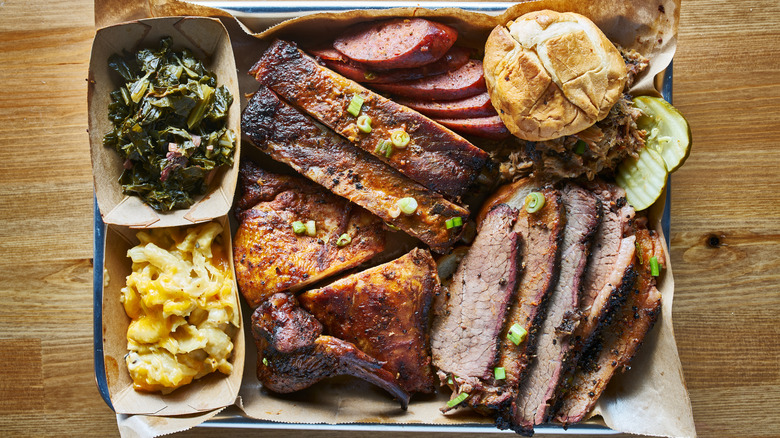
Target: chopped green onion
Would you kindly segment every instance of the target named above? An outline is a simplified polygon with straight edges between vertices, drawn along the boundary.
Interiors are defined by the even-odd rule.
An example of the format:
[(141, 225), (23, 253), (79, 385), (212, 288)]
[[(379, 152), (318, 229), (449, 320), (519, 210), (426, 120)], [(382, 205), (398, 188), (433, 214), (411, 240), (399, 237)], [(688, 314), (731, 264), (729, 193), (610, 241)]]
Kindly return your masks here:
[(291, 224), (295, 234), (301, 234), (305, 232), (306, 230), (306, 226), (300, 221), (295, 221)]
[(518, 345), (525, 340), (527, 334), (527, 330), (520, 326), (520, 325), (516, 323), (512, 325), (507, 334), (507, 338), (516, 345)]
[(364, 79), (368, 80), (372, 80), (376, 78), (376, 74), (372, 72), (368, 71), (367, 71), (365, 72), (364, 73)]
[(390, 223), (386, 222), (385, 223), (385, 224), (390, 230), (395, 231), (399, 231), (400, 229), (396, 226)]
[(650, 262), (651, 274), (652, 276), (656, 277), (660, 275), (660, 268), (659, 263), (657, 257), (654, 256), (650, 258)]
[(267, 358), (264, 357), (262, 360), (262, 362), (264, 366), (268, 366), (268, 362)]
[(528, 213), (534, 213), (540, 210), (544, 207), (546, 201), (544, 195), (540, 192), (532, 192), (525, 198), (524, 205), (525, 203), (525, 208)]
[(450, 375), (447, 380), (447, 382), (449, 385), (453, 385), (454, 383), (453, 377), (454, 376)]
[(586, 143), (582, 140), (578, 140), (575, 145), (574, 152), (578, 155), (582, 155), (585, 151), (586, 147)]
[(397, 201), (397, 206), (404, 214), (409, 215), (413, 214), (418, 208), (418, 204), (415, 198), (411, 197), (406, 197)]
[(643, 257), (642, 248), (639, 242), (635, 240), (636, 254), (640, 265), (644, 263)]
[(447, 403), (447, 407), (452, 408), (456, 406), (466, 400), (469, 396), (469, 394), (464, 392), (459, 394), (454, 398), (448, 401)]
[(494, 370), (494, 374), (495, 380), (504, 380), (506, 377), (505, 368), (503, 367), (495, 367)]
[(306, 234), (311, 237), (315, 237), (316, 235), (316, 225), (314, 220), (310, 220), (306, 222), (305, 227)]
[(361, 110), (364, 100), (360, 95), (354, 95), (351, 100), (347, 108), (347, 112), (356, 117), (358, 116)]
[(388, 158), (392, 152), (392, 144), (393, 143), (388, 140), (381, 140), (377, 145), (377, 146), (374, 151), (376, 154), (380, 155), (384, 155)]
[(391, 132), (391, 140), (393, 145), (400, 149), (404, 148), (408, 145), (410, 141), (410, 137), (408, 133), (402, 129), (398, 129)]
[(350, 235), (345, 233), (341, 235), (338, 239), (336, 243), (337, 246), (342, 247), (347, 245), (352, 242), (350, 241), (352, 240)]
[(364, 115), (359, 116), (357, 120), (357, 126), (359, 130), (365, 133), (369, 133), (373, 130), (371, 126), (372, 120), (369, 116), (364, 114)]
[(460, 217), (455, 217), (445, 221), (446, 230), (447, 229), (449, 229), (462, 226), (462, 218)]

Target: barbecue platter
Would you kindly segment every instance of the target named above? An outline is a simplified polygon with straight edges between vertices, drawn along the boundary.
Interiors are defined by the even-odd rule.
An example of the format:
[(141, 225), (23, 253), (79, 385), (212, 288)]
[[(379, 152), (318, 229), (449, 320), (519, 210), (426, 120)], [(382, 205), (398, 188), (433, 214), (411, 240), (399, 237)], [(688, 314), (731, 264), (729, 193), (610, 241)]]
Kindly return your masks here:
[[(634, 414), (659, 402), (644, 396), (650, 367), (679, 368), (671, 327), (672, 270), (660, 225), (666, 176), (681, 166), (690, 151), (690, 132), (680, 112), (658, 96), (653, 80), (673, 55), (679, 3), (630, 8), (621, 2), (604, 2), (604, 7), (574, 4), (564, 13), (520, 3), (497, 17), (454, 9), (403, 8), (315, 14), (296, 18), (254, 34), (246, 30), (259, 17), (235, 17), (227, 12), (174, 1), (159, 1), (137, 14), (218, 16), (229, 30), (238, 72), (240, 110), (227, 101), (229, 120), (241, 119), (232, 169), (220, 172), (204, 199), (195, 198), (195, 213), (150, 215), (146, 208), (100, 209), (105, 219), (123, 212), (131, 217), (109, 226), (103, 299), (108, 363), (119, 364), (108, 373), (111, 401), (125, 413), (148, 415), (197, 414), (190, 426), (217, 414), (210, 406), (191, 401), (201, 391), (239, 399), (243, 415), (258, 420), (319, 423), (347, 422), (373, 423), (490, 424), (525, 435), (552, 424), (568, 427), (599, 416), (617, 430), (651, 433), (665, 407), (632, 425)], [(146, 238), (131, 228), (171, 226), (206, 221), (224, 224), (234, 277), (244, 313), (228, 370), (190, 383), (198, 388), (155, 391), (138, 384), (131, 390), (122, 358), (128, 323), (117, 297), (131, 264), (122, 252)], [(201, 136), (177, 132), (183, 143), (155, 139), (168, 153), (160, 167), (186, 166), (190, 148), (209, 154), (232, 139), (228, 136), (201, 147)], [(110, 172), (96, 167), (96, 186), (123, 164), (95, 140), (105, 133), (92, 133), (92, 149), (101, 166), (120, 166)], [(237, 187), (229, 213), (207, 204), (235, 180)], [(682, 381), (662, 383), (678, 406), (690, 410)], [(161, 342), (151, 350), (178, 351)], [(111, 8), (95, 13), (111, 22)], [(100, 108), (91, 100), (91, 122)], [(97, 90), (106, 90), (99, 77), (93, 79)], [(607, 20), (616, 16), (626, 20), (621, 26)], [(670, 359), (653, 366), (650, 357)], [(185, 109), (169, 103), (186, 120)], [(204, 89), (189, 85), (195, 96)]]

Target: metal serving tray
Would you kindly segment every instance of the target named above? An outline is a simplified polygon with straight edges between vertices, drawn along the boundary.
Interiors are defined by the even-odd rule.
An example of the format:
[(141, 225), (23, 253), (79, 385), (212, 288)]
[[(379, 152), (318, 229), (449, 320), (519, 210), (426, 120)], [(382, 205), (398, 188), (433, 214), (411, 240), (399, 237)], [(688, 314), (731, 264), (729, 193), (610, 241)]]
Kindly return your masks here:
[[(516, 3), (510, 2), (463, 2), (423, 1), (419, 2), (401, 1), (250, 1), (246, 2), (218, 1), (194, 1), (193, 3), (226, 10), (240, 17), (242, 22), (252, 27), (268, 26), (303, 15), (321, 12), (340, 12), (357, 9), (376, 9), (398, 7), (420, 7), (430, 9), (453, 7), (489, 14), (499, 14)], [(515, 433), (510, 431), (501, 431), (491, 424), (439, 425), (413, 424), (368, 424), (364, 423), (334, 424), (282, 423), (257, 420), (244, 416), (238, 407), (231, 406), (210, 420), (203, 423), (198, 427), (256, 429), (312, 430), (367, 432), (420, 432), (443, 433)], [(109, 395), (103, 357), (102, 326), (102, 296), (105, 232), (105, 228), (95, 199), (94, 205), (93, 314), (94, 366), (96, 382), (101, 396), (107, 405), (113, 410)], [(534, 428), (535, 435), (565, 434), (570, 435), (606, 435), (619, 433), (604, 426), (589, 424), (574, 424), (567, 429), (554, 425), (541, 425)], [(672, 104), (672, 63), (657, 79), (657, 85), (664, 99)], [(667, 180), (665, 207), (662, 218), (662, 226), (668, 249), (670, 226), (670, 194), (671, 176)]]

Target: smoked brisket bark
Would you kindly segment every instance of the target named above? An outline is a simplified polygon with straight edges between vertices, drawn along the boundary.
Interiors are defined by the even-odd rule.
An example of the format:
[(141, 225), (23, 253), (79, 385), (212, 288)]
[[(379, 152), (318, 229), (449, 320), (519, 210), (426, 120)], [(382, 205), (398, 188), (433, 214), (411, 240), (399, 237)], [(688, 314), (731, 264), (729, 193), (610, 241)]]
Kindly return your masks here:
[[(426, 187), (452, 197), (459, 197), (476, 178), (487, 159), (487, 154), (457, 134), (414, 111), (381, 96), (319, 64), (316, 60), (298, 49), (295, 44), (277, 39), (250, 71), (259, 81), (273, 90), (286, 100), (305, 111), (367, 152), (373, 154), (402, 173)], [(402, 149), (396, 148), (389, 154), (380, 152), (380, 143), (390, 138), (391, 133), (402, 128), (410, 137), (410, 143)], [(370, 133), (362, 133), (356, 126), (357, 117), (346, 111), (355, 97), (364, 99), (359, 113), (370, 116), (372, 129)]]
[(626, 301), (618, 310), (609, 323), (599, 334), (598, 339), (589, 348), (585, 355), (580, 363), (555, 418), (557, 422), (567, 425), (581, 421), (590, 412), (612, 377), (619, 370), (627, 371), (631, 360), (638, 350), (643, 340), (656, 321), (661, 310), (661, 295), (656, 286), (656, 278), (651, 275), (650, 258), (656, 256), (660, 266), (664, 266), (664, 259), (663, 245), (658, 235), (653, 230), (648, 230), (642, 221), (639, 225), (636, 235), (639, 251), (637, 275), (628, 294)]
[(290, 393), (306, 388), (325, 378), (343, 375), (354, 376), (385, 389), (399, 401), (403, 410), (408, 406), (409, 396), (399, 385), (393, 375), (382, 367), (383, 363), (361, 351), (353, 344), (334, 337), (322, 335), (322, 325), (310, 314), (298, 306), (294, 297), (287, 293), (278, 293), (271, 296), (256, 309), (252, 316), (252, 332), (258, 352), (257, 367), (257, 377), (265, 388), (278, 393)]
[(518, 428), (532, 434), (534, 426), (545, 422), (548, 408), (566, 368), (565, 364), (570, 347), (570, 336), (577, 322), (576, 314), (578, 308), (580, 285), (587, 261), (591, 242), (601, 219), (601, 205), (597, 197), (590, 192), (574, 184), (567, 184), (561, 191), (566, 213), (566, 224), (561, 251), (560, 273), (557, 285), (549, 297), (546, 313), (539, 332), (536, 355), (529, 365), (527, 375), (520, 384), (513, 405), (512, 423)]
[[(469, 214), (468, 210), (421, 186), (383, 163), (375, 157), (361, 150), (283, 101), (268, 88), (261, 86), (249, 102), (242, 116), (242, 131), (255, 145), (276, 160), (286, 163), (308, 178), (322, 185), (337, 195), (344, 197), (377, 215), (386, 222), (397, 227), (427, 244), (435, 251), (446, 249), (459, 239), (464, 228), (447, 228), (445, 222), (453, 217), (460, 217), (464, 223)], [(413, 197), (419, 206), (413, 215), (398, 214), (393, 218), (399, 199)]]
[(414, 249), (407, 254), (392, 261), (338, 280), (322, 288), (306, 292), (299, 296), (300, 303), (324, 325), (328, 334), (355, 344), (363, 352), (385, 363), (384, 368), (394, 376), (406, 392), (434, 393), (434, 375), (431, 363), (429, 335), (430, 311), (433, 298), (439, 293), (439, 283), (435, 261), (427, 250)]
[(624, 190), (615, 185), (597, 181), (588, 187), (602, 202), (604, 215), (594, 240), (583, 283), (583, 289), (580, 299), (580, 322), (573, 336), (574, 347), (578, 355), (587, 349), (599, 327), (603, 325), (625, 298), (627, 290), (633, 287), (633, 281), (636, 274), (634, 267), (634, 258), (636, 247), (632, 224), (635, 213), (634, 209), (626, 202)]
[(492, 381), (498, 350), (498, 340), (504, 325), (505, 316), (515, 294), (517, 282), (521, 272), (520, 261), (521, 237), (512, 230), (517, 218), (517, 211), (504, 204), (499, 204), (492, 209), (480, 224), (478, 233), (471, 247), (459, 266), (447, 290), (447, 300), (434, 316), (431, 338), (431, 345), (434, 364), (440, 371), (441, 378), (445, 381), (453, 375), (459, 386), (468, 385), (474, 388), (480, 387), (483, 381)]

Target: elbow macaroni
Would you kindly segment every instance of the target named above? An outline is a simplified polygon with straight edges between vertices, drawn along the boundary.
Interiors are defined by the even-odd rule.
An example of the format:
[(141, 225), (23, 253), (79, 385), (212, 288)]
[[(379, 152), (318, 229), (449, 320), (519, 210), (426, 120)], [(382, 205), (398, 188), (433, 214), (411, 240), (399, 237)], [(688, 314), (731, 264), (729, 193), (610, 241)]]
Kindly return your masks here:
[(170, 392), (214, 371), (230, 374), (233, 368), (229, 360), (233, 350), (232, 335), (237, 332), (240, 322), (240, 309), (225, 246), (221, 244), (222, 225), (211, 222), (186, 229), (171, 228), (142, 231), (137, 234), (140, 244), (130, 249), (127, 254), (133, 261), (132, 271), (120, 296), (127, 314), (132, 320), (127, 330), (128, 348), (126, 363), (136, 390)]

